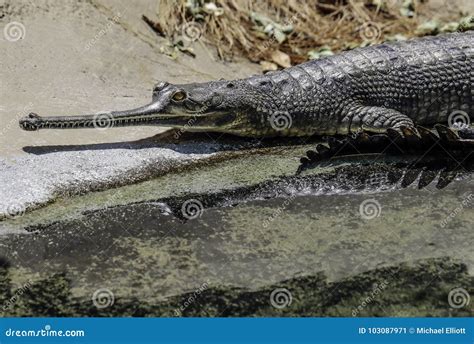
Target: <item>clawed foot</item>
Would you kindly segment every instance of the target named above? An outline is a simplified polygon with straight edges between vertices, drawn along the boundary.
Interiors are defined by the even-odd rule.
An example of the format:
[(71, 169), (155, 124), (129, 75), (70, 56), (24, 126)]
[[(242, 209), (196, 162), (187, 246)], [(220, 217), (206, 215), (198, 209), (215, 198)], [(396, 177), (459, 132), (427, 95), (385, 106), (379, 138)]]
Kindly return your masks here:
[(474, 130), (469, 128), (465, 128), (457, 130), (441, 125), (436, 125), (433, 131), (419, 126), (415, 128), (411, 127), (401, 127), (399, 129), (388, 129), (386, 133), (382, 134), (370, 134), (369, 132), (363, 131), (350, 135), (342, 139), (337, 139), (333, 137), (327, 138), (327, 145), (323, 144), (318, 144), (315, 150), (308, 151), (306, 156), (301, 159), (301, 165), (298, 172), (308, 167), (317, 165), (322, 162), (338, 156), (365, 154), (374, 153), (392, 155), (423, 155), (431, 152), (449, 156), (461, 156), (462, 160), (474, 151)]

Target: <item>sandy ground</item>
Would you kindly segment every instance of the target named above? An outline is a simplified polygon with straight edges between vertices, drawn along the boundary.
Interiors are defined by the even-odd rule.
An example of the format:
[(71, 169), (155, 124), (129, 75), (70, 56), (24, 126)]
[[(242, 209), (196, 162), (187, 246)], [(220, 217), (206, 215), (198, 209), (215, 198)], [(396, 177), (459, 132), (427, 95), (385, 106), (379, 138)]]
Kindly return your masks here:
[[(2, 185), (0, 196), (0, 218), (8, 212), (24, 211), (49, 201), (64, 189), (89, 191), (92, 184), (105, 186), (112, 181), (133, 173), (138, 174), (151, 167), (158, 173), (160, 169), (166, 170), (175, 162), (193, 159), (216, 148), (218, 144), (206, 144), (194, 146), (194, 156), (156, 147), (142, 147), (136, 150), (120, 144), (153, 136), (165, 129), (154, 127), (115, 128), (105, 130), (81, 130), (26, 132), (18, 128), (18, 119), (31, 111), (44, 115), (71, 115), (132, 108), (149, 103), (152, 86), (159, 80), (181, 83), (214, 79), (242, 77), (258, 72), (258, 66), (241, 61), (237, 64), (226, 64), (215, 61), (211, 52), (198, 42), (194, 44), (196, 59), (182, 54), (176, 62), (158, 51), (164, 42), (140, 18), (144, 14), (152, 18), (157, 1), (151, 0), (134, 2), (132, 6), (129, 1), (93, 0), (83, 2), (42, 0), (33, 2), (20, 0), (0, 2), (0, 25), (2, 29), (0, 44), (2, 55), (0, 62), (0, 178)], [(72, 145), (89, 145), (99, 143), (114, 143), (119, 145), (112, 153), (107, 146), (87, 146), (67, 152), (59, 152), (41, 156), (35, 154), (42, 147), (49, 151), (71, 150)], [(15, 40), (18, 36), (7, 36), (6, 26), (15, 22), (19, 23), (21, 39)]]
[(177, 83), (244, 76), (257, 72), (258, 67), (250, 64), (227, 65), (215, 62), (199, 43), (194, 44), (198, 54), (196, 59), (183, 55), (175, 62), (159, 52), (159, 46), (165, 42), (159, 39), (141, 19), (142, 13), (152, 17), (156, 0), (134, 2), (131, 6), (129, 1), (42, 1), (7, 1), (3, 8), (2, 27), (13, 21), (21, 22), (25, 28), (23, 39), (11, 42), (2, 37), (1, 45), (2, 57), (0, 64), (2, 86), (0, 119), (2, 123), (0, 156), (23, 154), (22, 147), (29, 145), (94, 143), (125, 141), (154, 135), (158, 132), (157, 128), (118, 128), (106, 131), (89, 130), (73, 131), (46, 131), (31, 133), (21, 131), (18, 127), (18, 118), (32, 111), (43, 115), (97, 113), (102, 111), (119, 110), (143, 105), (149, 102), (153, 85), (161, 79)]

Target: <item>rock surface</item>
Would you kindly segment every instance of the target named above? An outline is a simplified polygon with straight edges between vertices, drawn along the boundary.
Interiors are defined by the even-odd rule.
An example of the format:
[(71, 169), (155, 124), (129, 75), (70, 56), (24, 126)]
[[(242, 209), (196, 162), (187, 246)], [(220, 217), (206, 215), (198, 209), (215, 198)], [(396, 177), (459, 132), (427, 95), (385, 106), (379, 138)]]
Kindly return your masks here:
[(0, 7), (0, 24), (3, 30), (0, 45), (2, 56), (0, 63), (0, 177), (2, 188), (0, 192), (0, 218), (42, 206), (65, 192), (78, 193), (93, 189), (134, 182), (147, 170), (159, 174), (178, 166), (206, 156), (220, 147), (220, 143), (209, 139), (209, 143), (189, 144), (192, 150), (178, 149), (164, 141), (157, 145), (142, 145), (133, 141), (156, 135), (165, 129), (154, 127), (112, 128), (105, 130), (45, 130), (37, 132), (24, 132), (18, 126), (18, 119), (32, 111), (45, 115), (69, 115), (91, 113), (137, 107), (150, 102), (152, 85), (160, 80), (181, 83), (214, 79), (242, 77), (256, 72), (258, 67), (245, 62), (234, 64), (216, 62), (211, 53), (198, 42), (193, 45), (198, 56), (194, 59), (182, 54), (176, 62), (159, 52), (159, 47), (165, 43), (142, 20), (143, 13), (153, 18), (156, 4), (154, 0), (140, 1), (131, 5), (129, 1), (92, 0), (81, 2), (70, 0), (60, 2), (45, 0), (36, 1), (16, 0), (4, 2)]

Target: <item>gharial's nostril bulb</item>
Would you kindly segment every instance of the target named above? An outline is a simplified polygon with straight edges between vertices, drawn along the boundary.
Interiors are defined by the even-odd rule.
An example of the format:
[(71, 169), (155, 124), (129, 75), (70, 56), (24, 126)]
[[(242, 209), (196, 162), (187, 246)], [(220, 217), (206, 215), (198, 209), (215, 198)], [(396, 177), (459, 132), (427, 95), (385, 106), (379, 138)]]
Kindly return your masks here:
[(160, 91), (165, 88), (165, 87), (169, 85), (169, 83), (164, 81), (160, 81), (162, 82), (157, 83), (154, 88), (154, 91)]
[(28, 118), (33, 119), (37, 119), (41, 117), (37, 114), (35, 113), (34, 113), (29, 113), (28, 116)]

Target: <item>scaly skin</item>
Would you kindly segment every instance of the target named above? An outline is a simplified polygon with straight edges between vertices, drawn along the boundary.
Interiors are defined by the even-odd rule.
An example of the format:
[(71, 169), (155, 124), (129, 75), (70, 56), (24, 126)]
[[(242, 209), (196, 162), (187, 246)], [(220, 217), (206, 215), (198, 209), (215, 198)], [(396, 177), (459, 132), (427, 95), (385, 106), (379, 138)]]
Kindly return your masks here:
[(112, 112), (106, 116), (44, 117), (33, 114), (20, 120), (20, 126), (27, 131), (45, 128), (84, 128), (104, 125), (100, 118), (109, 126), (143, 125), (154, 125), (181, 128), (191, 131), (216, 131), (251, 137), (326, 135), (344, 134), (365, 130), (384, 133), (388, 128), (396, 129), (418, 125), (448, 124), (449, 115), (465, 116), (464, 120), (472, 119), (474, 106), (473, 95), (474, 32), (464, 32), (360, 48), (306, 63), (277, 72), (231, 81), (226, 80), (178, 85), (161, 82), (155, 86), (152, 103), (139, 109)]

